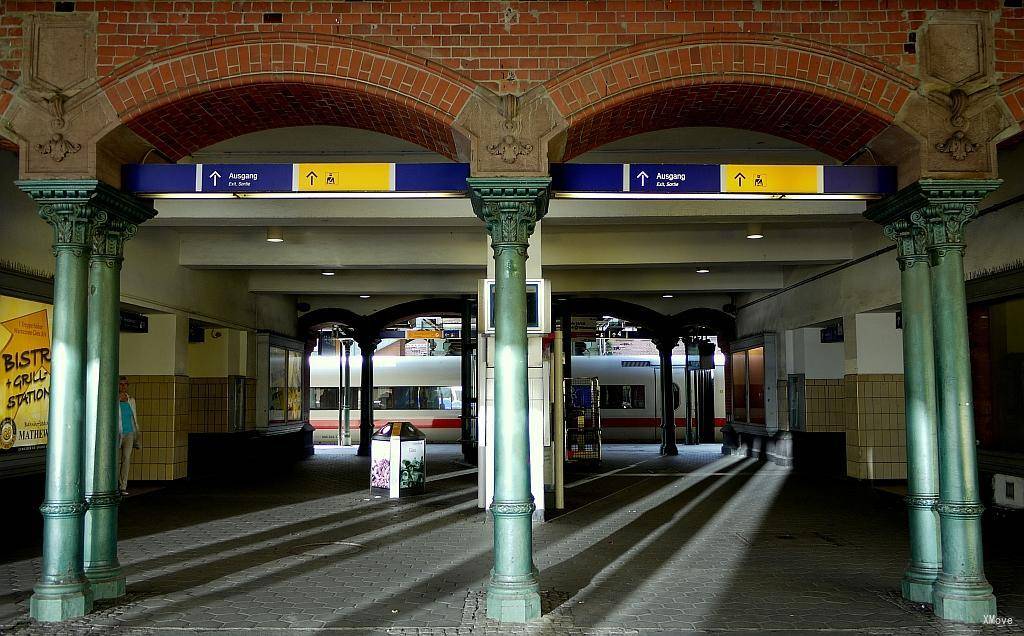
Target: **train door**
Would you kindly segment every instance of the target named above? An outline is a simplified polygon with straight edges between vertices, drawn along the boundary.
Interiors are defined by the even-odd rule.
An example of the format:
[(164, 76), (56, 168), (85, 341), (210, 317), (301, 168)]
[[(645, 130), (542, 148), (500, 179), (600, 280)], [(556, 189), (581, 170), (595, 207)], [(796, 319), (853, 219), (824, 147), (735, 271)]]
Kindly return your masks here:
[[(679, 439), (679, 427), (685, 424), (685, 395), (683, 391), (685, 366), (672, 364), (673, 388), (673, 406), (677, 440)], [(661, 420), (663, 406), (661, 372), (661, 368), (657, 367), (654, 375), (653, 392), (653, 411), (654, 425), (651, 431), (651, 442), (660, 443), (662, 437)]]

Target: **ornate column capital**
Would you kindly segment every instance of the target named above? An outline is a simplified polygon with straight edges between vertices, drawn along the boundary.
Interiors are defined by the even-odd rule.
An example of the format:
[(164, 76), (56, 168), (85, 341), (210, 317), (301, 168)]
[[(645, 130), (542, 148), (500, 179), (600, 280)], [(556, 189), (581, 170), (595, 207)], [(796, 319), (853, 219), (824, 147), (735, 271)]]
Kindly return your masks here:
[(495, 253), (505, 248), (514, 248), (525, 252), (536, 224), (547, 212), (550, 183), (550, 177), (538, 178), (469, 178), (470, 197), (475, 213), (486, 225)]
[(92, 250), (94, 257), (119, 262), (124, 242), (136, 233), (137, 225), (155, 216), (151, 203), (142, 201), (98, 180), (27, 180), (15, 182), (17, 186), (38, 203), (40, 216), (54, 228), (54, 252), (69, 251), (79, 257)]
[(667, 349), (669, 353), (679, 344), (680, 338), (677, 334), (660, 332), (655, 334), (651, 339), (652, 342), (660, 352), (662, 352)]
[(909, 218), (899, 218), (885, 225), (882, 230), (885, 236), (896, 243), (898, 256), (897, 261), (901, 270), (906, 270), (917, 264), (928, 265), (928, 258), (926, 252), (926, 235), (923, 228), (914, 224)]
[(977, 215), (979, 202), (1003, 182), (997, 179), (966, 179), (956, 180), (934, 179), (922, 179), (883, 199), (868, 206), (863, 216), (885, 226), (886, 235), (897, 242), (901, 267), (910, 266), (926, 253), (931, 260), (950, 250), (964, 251), (963, 227)]

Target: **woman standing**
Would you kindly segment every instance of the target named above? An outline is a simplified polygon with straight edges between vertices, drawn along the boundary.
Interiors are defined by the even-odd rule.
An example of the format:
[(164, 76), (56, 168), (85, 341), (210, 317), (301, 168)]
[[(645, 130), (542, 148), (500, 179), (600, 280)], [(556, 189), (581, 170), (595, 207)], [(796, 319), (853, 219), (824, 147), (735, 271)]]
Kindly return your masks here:
[(131, 457), (133, 449), (140, 448), (138, 437), (139, 432), (135, 399), (128, 394), (128, 382), (126, 377), (122, 376), (119, 379), (119, 407), (120, 431), (119, 444), (120, 454), (119, 479), (119, 489), (123, 495), (127, 495), (127, 486)]

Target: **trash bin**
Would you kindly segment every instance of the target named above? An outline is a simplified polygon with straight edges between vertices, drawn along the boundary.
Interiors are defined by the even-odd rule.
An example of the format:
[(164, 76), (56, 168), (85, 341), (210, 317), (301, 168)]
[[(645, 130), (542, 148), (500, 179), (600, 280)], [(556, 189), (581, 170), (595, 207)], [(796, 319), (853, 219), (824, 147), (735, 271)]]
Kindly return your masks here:
[(371, 495), (386, 495), (392, 498), (423, 493), (425, 485), (425, 447), (426, 435), (409, 422), (388, 422), (371, 437), (371, 474), (370, 479)]

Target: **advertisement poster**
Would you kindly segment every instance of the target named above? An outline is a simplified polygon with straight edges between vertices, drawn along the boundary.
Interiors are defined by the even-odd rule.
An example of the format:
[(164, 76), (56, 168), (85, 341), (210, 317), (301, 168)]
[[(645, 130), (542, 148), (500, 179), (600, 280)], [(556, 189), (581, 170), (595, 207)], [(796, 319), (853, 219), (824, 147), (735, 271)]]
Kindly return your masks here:
[(47, 443), (50, 373), (50, 337), (52, 325), (51, 305), (4, 296), (0, 296), (0, 391), (2, 395), (0, 418), (0, 454), (42, 446)]

